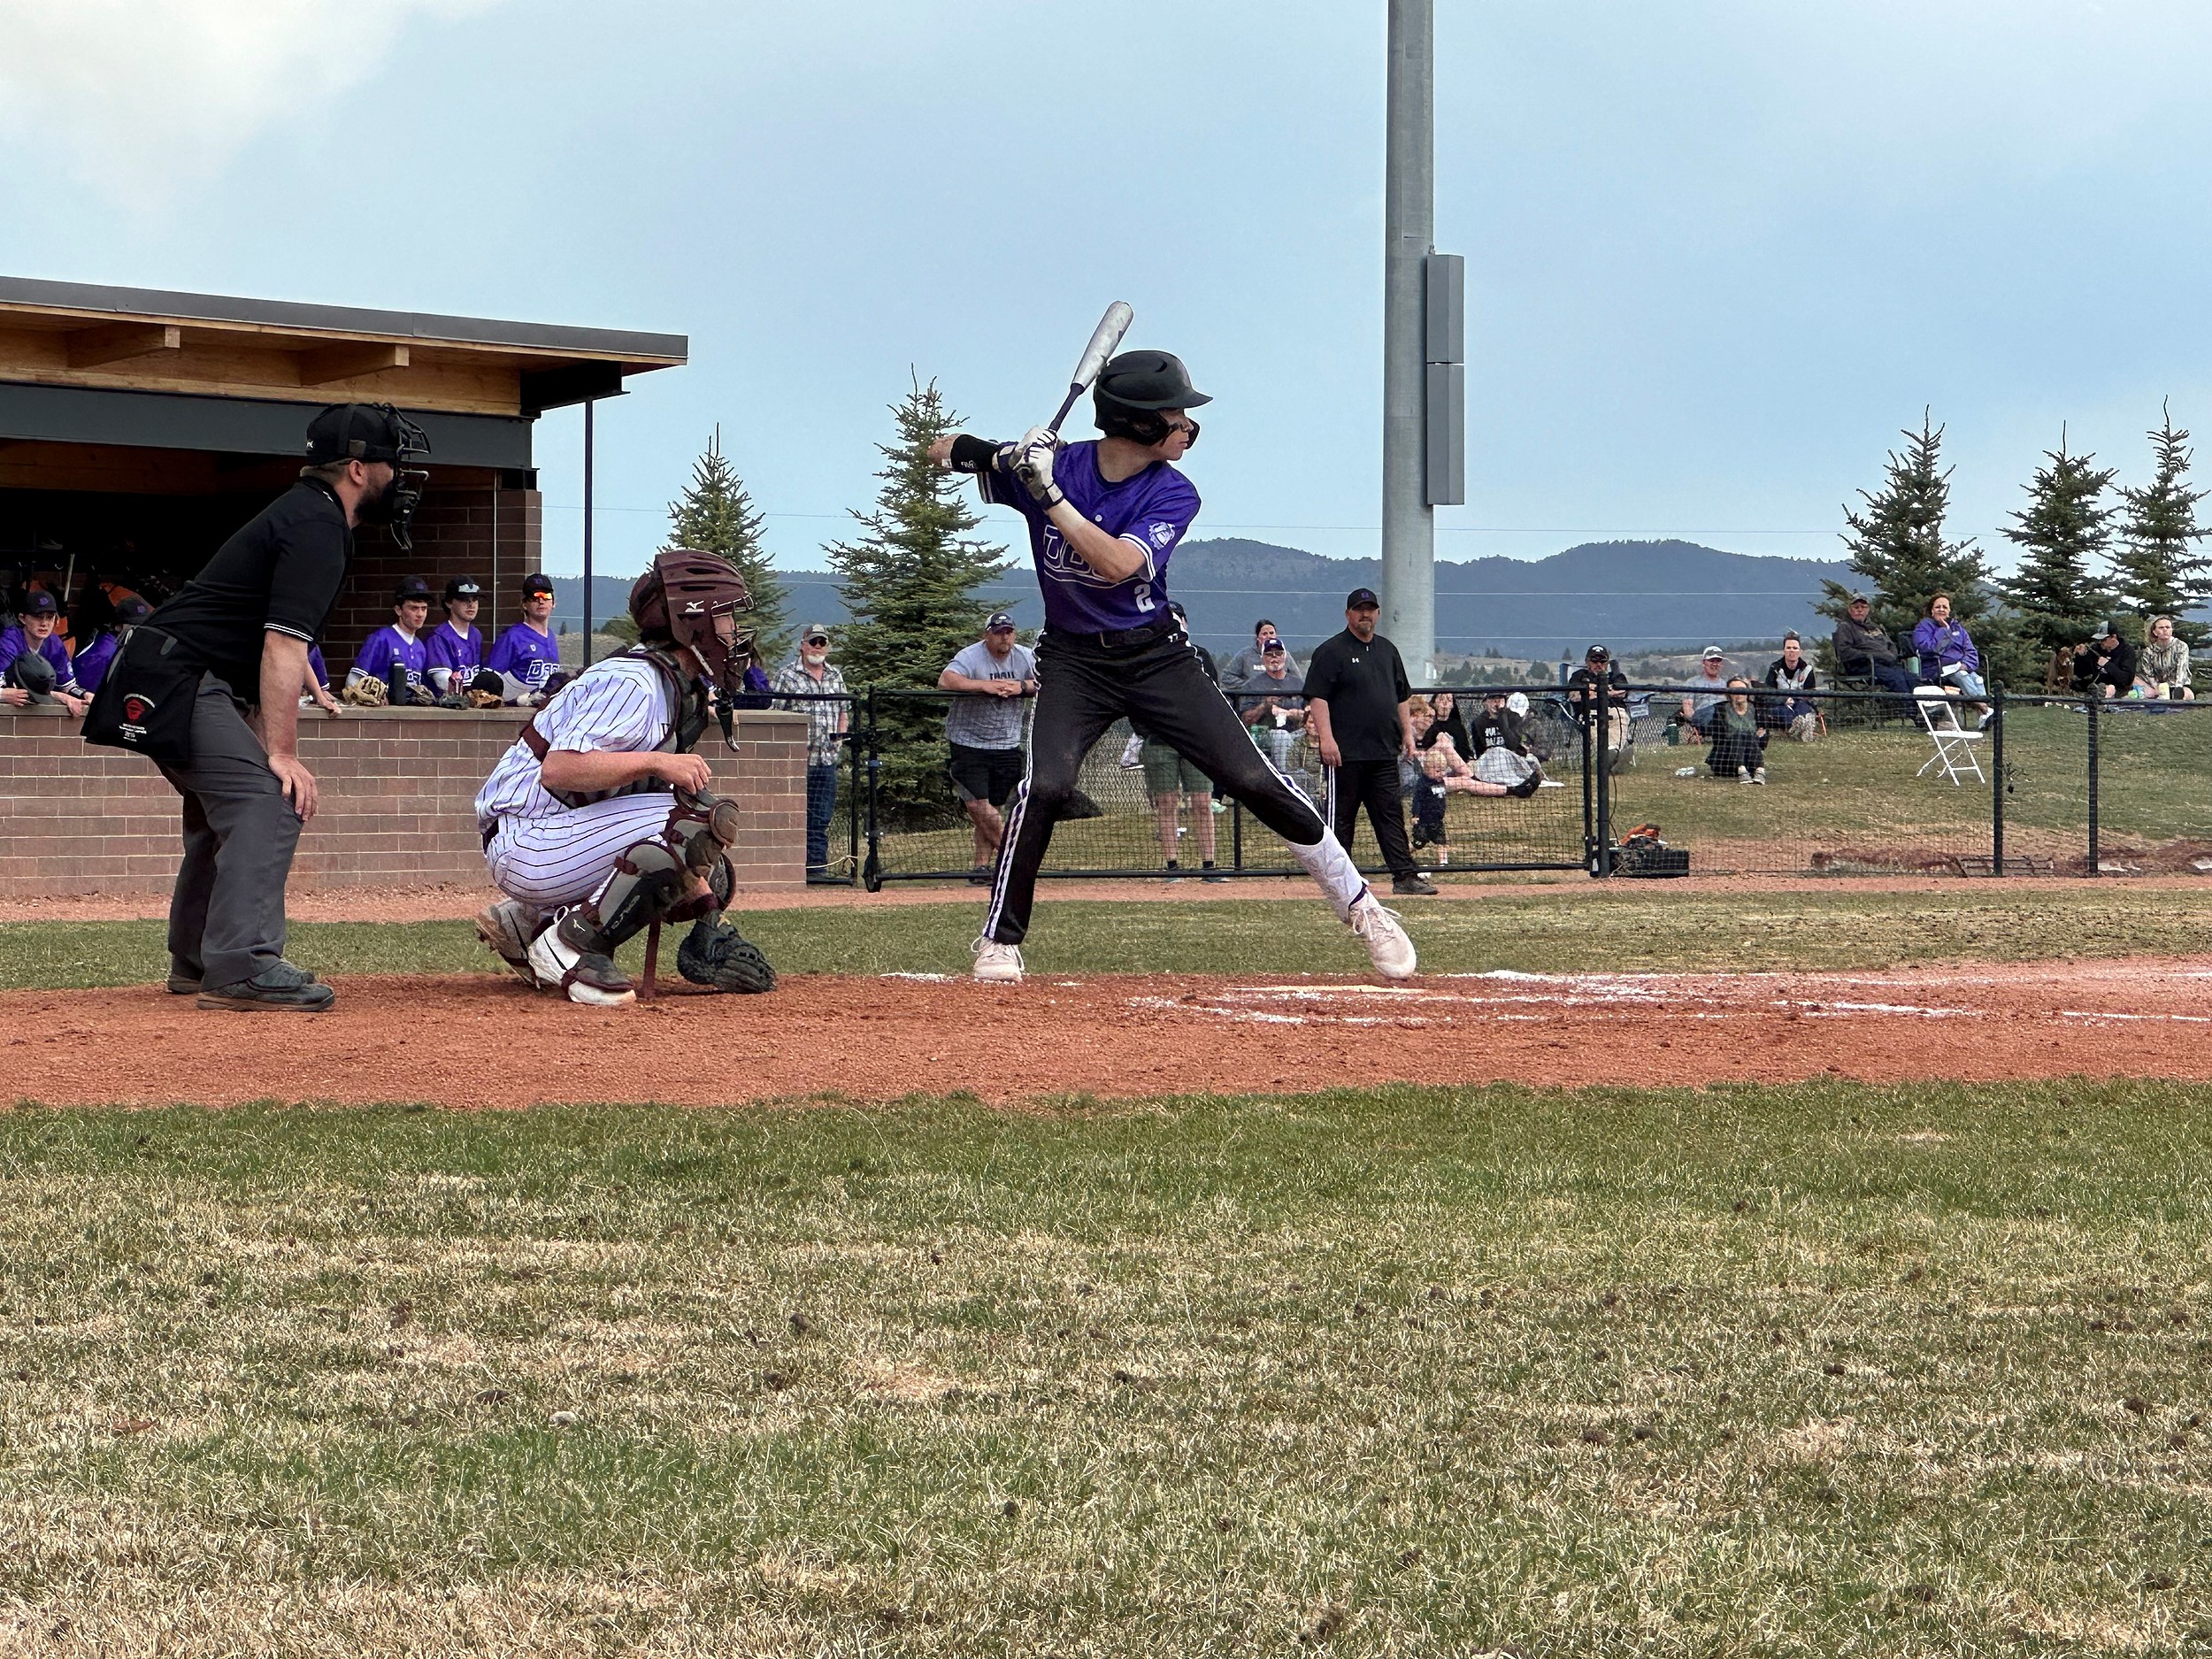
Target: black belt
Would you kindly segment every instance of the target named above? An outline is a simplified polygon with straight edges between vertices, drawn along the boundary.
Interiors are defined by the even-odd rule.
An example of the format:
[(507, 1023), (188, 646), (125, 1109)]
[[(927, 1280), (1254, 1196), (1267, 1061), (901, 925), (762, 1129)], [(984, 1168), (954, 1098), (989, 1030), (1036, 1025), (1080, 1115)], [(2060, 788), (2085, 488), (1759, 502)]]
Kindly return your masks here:
[(1056, 628), (1048, 630), (1049, 634), (1110, 649), (1123, 649), (1153, 642), (1176, 634), (1179, 626), (1170, 618), (1157, 622), (1130, 629), (1078, 633)]

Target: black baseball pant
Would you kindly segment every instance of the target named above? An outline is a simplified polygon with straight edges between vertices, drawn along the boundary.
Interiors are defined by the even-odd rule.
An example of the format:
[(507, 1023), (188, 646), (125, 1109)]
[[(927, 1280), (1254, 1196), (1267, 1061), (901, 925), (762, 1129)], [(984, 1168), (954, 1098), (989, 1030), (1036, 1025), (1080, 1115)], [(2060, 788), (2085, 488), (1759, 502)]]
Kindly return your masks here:
[(1118, 718), (1127, 717), (1156, 741), (1169, 745), (1278, 834), (1296, 847), (1310, 847), (1325, 839), (1327, 825), (1314, 804), (1271, 764), (1206, 673), (1185, 634), (1172, 628), (1110, 647), (1094, 635), (1071, 635), (1048, 629), (1038, 644), (1038, 691), (1030, 743), (1028, 773), (1013, 798), (984, 933), (999, 943), (1019, 944), (1025, 936), (1033, 905), (1035, 883), (1056, 824), (1071, 801), (1082, 761)]
[(1336, 838), (1349, 850), (1357, 811), (1364, 806), (1384, 862), (1394, 878), (1402, 879), (1420, 873), (1409, 847), (1400, 787), (1400, 757), (1394, 754), (1383, 758), (1345, 758), (1329, 773), (1328, 801)]

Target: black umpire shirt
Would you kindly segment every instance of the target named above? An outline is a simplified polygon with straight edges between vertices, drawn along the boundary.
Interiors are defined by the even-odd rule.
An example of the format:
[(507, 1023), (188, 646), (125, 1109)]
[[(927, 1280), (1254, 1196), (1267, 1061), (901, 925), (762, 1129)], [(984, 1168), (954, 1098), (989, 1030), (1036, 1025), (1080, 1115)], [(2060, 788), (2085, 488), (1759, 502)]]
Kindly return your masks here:
[(1313, 653), (1304, 678), (1304, 696), (1326, 701), (1330, 733), (1346, 761), (1376, 761), (1399, 756), (1404, 741), (1399, 710), (1412, 692), (1395, 644), (1379, 634), (1363, 643), (1348, 629), (1323, 642)]
[(311, 644), (319, 639), (345, 574), (353, 548), (353, 534), (334, 491), (320, 480), (303, 480), (228, 539), (199, 573), (153, 614), (148, 624), (174, 637), (243, 702), (257, 705), (265, 632), (277, 632)]

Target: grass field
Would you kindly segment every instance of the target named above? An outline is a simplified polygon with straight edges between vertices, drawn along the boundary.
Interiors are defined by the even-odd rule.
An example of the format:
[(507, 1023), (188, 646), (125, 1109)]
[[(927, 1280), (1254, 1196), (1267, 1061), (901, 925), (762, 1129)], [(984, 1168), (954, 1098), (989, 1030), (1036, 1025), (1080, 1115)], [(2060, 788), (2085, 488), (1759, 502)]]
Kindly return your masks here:
[(2057, 1085), (2025, 1091), (1724, 1088), (1688, 1094), (1379, 1091), (1009, 1117), (946, 1101), (882, 1111), (0, 1111), (0, 1649), (42, 1653), (803, 1654), (2010, 1654), (2201, 1652), (2212, 1640), (2212, 1381), (2204, 1089)]

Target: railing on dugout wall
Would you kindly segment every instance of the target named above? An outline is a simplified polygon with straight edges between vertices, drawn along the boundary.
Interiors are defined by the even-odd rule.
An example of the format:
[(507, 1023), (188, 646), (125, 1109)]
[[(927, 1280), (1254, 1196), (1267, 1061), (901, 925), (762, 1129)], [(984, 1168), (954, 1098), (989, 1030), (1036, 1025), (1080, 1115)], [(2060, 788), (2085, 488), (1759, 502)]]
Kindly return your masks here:
[[(1548, 777), (1564, 786), (1527, 798), (1450, 796), (1447, 842), (1416, 853), (1432, 879), (1499, 872), (1583, 871), (1595, 876), (1671, 873), (1686, 860), (1651, 856), (1655, 844), (1684, 856), (1692, 874), (1864, 876), (2212, 873), (2212, 705), (1990, 692), (1985, 728), (1975, 704), (1947, 699), (1962, 733), (1948, 741), (1949, 765), (1924, 718), (1922, 701), (1903, 694), (1863, 688), (1799, 694), (1817, 718), (1794, 733), (1774, 719), (1778, 695), (1761, 688), (1752, 701), (1767, 719), (1764, 785), (1713, 776), (1704, 743), (1681, 741), (1678, 709), (1695, 687), (1640, 685), (1629, 687), (1624, 721), (1600, 724), (1558, 687), (1516, 687), (1531, 699), (1526, 733)], [(841, 745), (828, 861), (810, 880), (876, 889), (887, 882), (968, 879), (973, 867), (973, 837), (945, 772), (944, 715), (956, 693), (877, 687), (840, 698), (851, 711)], [(1117, 721), (1083, 761), (1076, 815), (1056, 826), (1044, 878), (1163, 878), (1171, 845), (1180, 879), (1295, 875), (1298, 870), (1281, 841), (1233, 801), (1196, 803), (1177, 777), (1171, 819), (1150, 790), (1142, 761), (1124, 764), (1130, 732)], [(1302, 732), (1263, 725), (1263, 747), (1300, 787), (1322, 803), (1326, 785), (1316, 748)], [(1363, 813), (1352, 851), (1363, 871), (1385, 873)], [(1481, 709), (1481, 688), (1437, 687), (1451, 693), (1471, 726)], [(1256, 694), (1232, 694), (1240, 710), (1256, 706)], [(1215, 869), (1202, 869), (1204, 842), (1211, 841)]]

